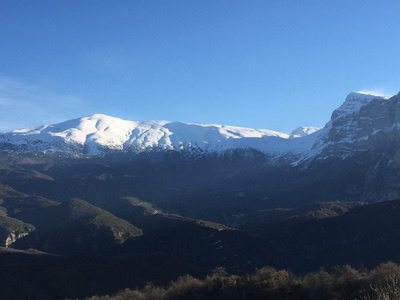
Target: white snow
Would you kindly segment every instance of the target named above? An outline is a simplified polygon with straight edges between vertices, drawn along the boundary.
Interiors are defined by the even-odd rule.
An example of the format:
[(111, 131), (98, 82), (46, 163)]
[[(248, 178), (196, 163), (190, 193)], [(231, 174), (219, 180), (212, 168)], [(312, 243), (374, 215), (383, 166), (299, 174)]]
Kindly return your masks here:
[(321, 129), (322, 128), (317, 127), (307, 126), (302, 126), (293, 130), (290, 135), (289, 138), (297, 138), (306, 136), (315, 132)]
[(6, 141), (13, 144), (55, 149), (62, 148), (66, 146), (83, 147), (90, 153), (96, 153), (104, 149), (108, 149), (132, 151), (141, 151), (151, 149), (180, 150), (196, 148), (207, 151), (220, 151), (235, 148), (247, 148), (252, 147), (263, 151), (276, 153), (286, 149), (287, 140), (289, 136), (287, 134), (271, 130), (212, 124), (157, 121), (131, 121), (100, 114), (93, 115), (56, 124), (43, 126), (30, 130), (24, 129), (11, 132), (4, 135)]

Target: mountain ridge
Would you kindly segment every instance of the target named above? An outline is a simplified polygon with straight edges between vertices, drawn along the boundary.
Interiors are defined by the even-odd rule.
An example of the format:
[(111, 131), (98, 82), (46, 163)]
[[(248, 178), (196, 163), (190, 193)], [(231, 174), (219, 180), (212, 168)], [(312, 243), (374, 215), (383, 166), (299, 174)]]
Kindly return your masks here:
[[(188, 151), (197, 150), (204, 153), (217, 153), (232, 149), (254, 149), (275, 158), (291, 156), (291, 162), (297, 163), (317, 156), (323, 152), (327, 153), (333, 145), (340, 145), (350, 142), (358, 143), (360, 139), (368, 139), (375, 134), (375, 127), (379, 127), (379, 118), (386, 118), (378, 113), (390, 114), (388, 111), (379, 112), (379, 108), (371, 109), (368, 115), (359, 116), (367, 112), (366, 107), (376, 104), (386, 108), (393, 102), (400, 102), (400, 96), (394, 96), (390, 98), (362, 93), (351, 92), (346, 98), (343, 104), (334, 111), (329, 122), (321, 129), (314, 127), (298, 127), (290, 135), (285, 133), (266, 129), (256, 129), (225, 125), (160, 121), (133, 121), (117, 118), (102, 114), (96, 114), (51, 125), (46, 125), (33, 129), (14, 130), (0, 135), (0, 144), (2, 148), (11, 147), (25, 151), (57, 152), (91, 156), (99, 155), (109, 152), (130, 152), (135, 153), (149, 151)], [(358, 138), (357, 133), (363, 125), (364, 135)]]

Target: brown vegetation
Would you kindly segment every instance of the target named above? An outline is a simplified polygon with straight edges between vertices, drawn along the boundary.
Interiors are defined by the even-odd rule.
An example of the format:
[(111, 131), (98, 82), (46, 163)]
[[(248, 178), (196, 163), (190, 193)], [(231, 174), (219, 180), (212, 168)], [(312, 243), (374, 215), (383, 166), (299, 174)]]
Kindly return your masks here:
[(268, 267), (257, 270), (254, 274), (246, 276), (229, 275), (221, 269), (217, 269), (210, 275), (203, 279), (198, 279), (188, 275), (179, 278), (166, 287), (160, 287), (149, 284), (141, 290), (131, 290), (127, 289), (110, 296), (93, 296), (90, 300), (107, 300), (111, 299), (120, 300), (130, 299), (137, 300), (152, 300), (205, 299), (209, 300), (216, 299), (244, 300), (249, 299), (319, 299), (336, 299), (385, 300), (400, 299), (400, 266), (393, 263), (384, 263), (372, 270), (360, 269), (355, 269), (349, 266), (338, 267), (329, 272), (324, 270), (302, 276), (297, 276), (285, 270), (278, 270)]

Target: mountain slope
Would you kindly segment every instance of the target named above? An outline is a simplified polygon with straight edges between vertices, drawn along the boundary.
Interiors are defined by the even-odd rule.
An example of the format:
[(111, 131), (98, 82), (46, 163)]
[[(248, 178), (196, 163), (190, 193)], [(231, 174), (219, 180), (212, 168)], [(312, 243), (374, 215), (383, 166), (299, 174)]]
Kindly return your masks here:
[(34, 248), (51, 252), (60, 253), (72, 253), (93, 250), (100, 251), (110, 249), (124, 242), (130, 238), (142, 235), (142, 230), (104, 210), (78, 199), (72, 199), (58, 205), (18, 214), (18, 218), (35, 226), (36, 230), (30, 235), (16, 243), (14, 247), (27, 248)]
[[(16, 190), (11, 187), (0, 182), (0, 210), (3, 209), (7, 215), (14, 216), (22, 211), (33, 210), (44, 207), (55, 205), (57, 202), (51, 200), (43, 197), (31, 195), (26, 194)], [(20, 178), (17, 180), (21, 180)]]

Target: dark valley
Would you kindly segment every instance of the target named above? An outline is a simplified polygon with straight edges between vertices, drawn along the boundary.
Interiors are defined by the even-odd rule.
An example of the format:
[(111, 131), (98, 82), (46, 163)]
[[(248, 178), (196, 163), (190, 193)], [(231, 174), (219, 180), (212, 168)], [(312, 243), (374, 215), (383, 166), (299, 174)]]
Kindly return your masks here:
[[(0, 270), (2, 298), (54, 299), (112, 295), (129, 287), (124, 299), (152, 299), (146, 286), (149, 282), (160, 286), (158, 299), (221, 299), (240, 289), (249, 300), (267, 296), (276, 299), (333, 299), (334, 289), (328, 288), (312, 297), (305, 281), (322, 268), (335, 272), (337, 266), (351, 265), (354, 269), (340, 272), (356, 274), (349, 284), (353, 295), (371, 295), (368, 286), (382, 284), (376, 277), (399, 272), (394, 264), (389, 271), (375, 268), (386, 261), (400, 262), (400, 155), (400, 95), (389, 98), (351, 93), (342, 106), (333, 112), (331, 120), (321, 129), (291, 137), (265, 131), (257, 137), (245, 135), (246, 130), (235, 127), (236, 133), (215, 125), (159, 124), (132, 129), (130, 122), (102, 115), (96, 115), (28, 131), (9, 132), (1, 135), (0, 170)], [(202, 293), (207, 285), (224, 283), (229, 288), (221, 297)], [(266, 291), (256, 291), (259, 279), (271, 282), (281, 275), (287, 279)], [(195, 276), (182, 285), (187, 290), (180, 296), (169, 290), (178, 288), (177, 277), (185, 275)], [(125, 141), (117, 145), (113, 139), (125, 129), (121, 123), (129, 126)], [(171, 132), (168, 140), (157, 139), (147, 144), (159, 131)], [(326, 273), (332, 281), (338, 280), (333, 273)], [(187, 291), (196, 287), (199, 292), (192, 295)], [(295, 287), (304, 289), (301, 293), (294, 292)], [(83, 134), (85, 138), (81, 141), (76, 137)]]

